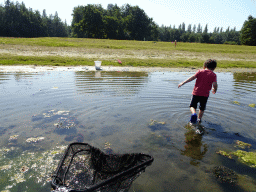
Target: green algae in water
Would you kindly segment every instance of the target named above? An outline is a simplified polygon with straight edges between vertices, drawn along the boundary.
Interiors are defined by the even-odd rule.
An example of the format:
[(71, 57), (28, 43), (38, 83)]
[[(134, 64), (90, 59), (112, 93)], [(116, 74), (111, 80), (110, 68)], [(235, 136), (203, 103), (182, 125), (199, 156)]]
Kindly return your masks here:
[(217, 152), (216, 153), (229, 158), (230, 159), (232, 159), (232, 153), (229, 153), (225, 151), (220, 150)]
[[(221, 155), (229, 158), (232, 159), (234, 155), (235, 156), (239, 158), (237, 159), (242, 163), (247, 165), (253, 168), (256, 168), (256, 151), (252, 152), (248, 152), (243, 150), (238, 150), (234, 152), (228, 152), (221, 150), (218, 151), (220, 152), (215, 152)], [(243, 149), (252, 147), (250, 146), (252, 145), (238, 140), (237, 139), (235, 147), (239, 147)]]
[(249, 104), (248, 106), (254, 108), (255, 108), (256, 104), (252, 103), (253, 104)]
[(33, 191), (34, 188), (35, 190), (37, 185), (39, 187), (46, 186), (51, 180), (51, 175), (56, 169), (62, 154), (66, 148), (66, 146), (58, 146), (53, 149), (41, 152), (32, 152), (28, 151), (20, 152), (20, 155), (15, 157), (9, 158), (8, 153), (12, 153), (14, 151), (20, 151), (19, 147), (4, 148), (0, 149), (0, 165), (1, 163), (0, 172), (1, 176), (0, 181), (0, 186), (3, 190), (7, 190), (15, 191), (16, 189), (20, 189), (20, 187), (29, 186), (28, 191)]
[(238, 147), (243, 149), (248, 148), (250, 148), (252, 145), (238, 140), (236, 142), (237, 145), (234, 147)]
[(231, 103), (238, 105), (240, 105), (240, 102), (236, 101), (234, 101)]
[(239, 161), (251, 167), (256, 168), (256, 152), (248, 152), (241, 150), (236, 150), (238, 151), (231, 153), (234, 155), (238, 157)]

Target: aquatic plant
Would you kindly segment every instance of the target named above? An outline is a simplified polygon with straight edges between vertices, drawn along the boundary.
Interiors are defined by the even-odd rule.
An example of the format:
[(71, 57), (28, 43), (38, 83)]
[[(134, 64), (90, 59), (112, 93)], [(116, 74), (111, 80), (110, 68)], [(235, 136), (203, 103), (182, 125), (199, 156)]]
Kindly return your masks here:
[[(239, 150), (232, 152), (228, 152), (220, 150), (219, 151), (215, 153), (222, 155), (231, 159), (235, 156), (238, 157), (238, 161), (249, 166), (253, 168), (256, 168), (256, 151), (250, 152), (245, 151), (243, 150)], [(238, 140), (237, 139), (235, 147), (238, 147), (243, 149), (252, 147), (250, 146), (252, 145)]]
[(246, 164), (251, 167), (256, 168), (256, 152), (248, 152), (241, 150), (236, 150), (238, 151), (231, 153), (236, 156), (237, 156), (239, 161), (245, 164)]
[(238, 140), (236, 142), (237, 145), (234, 147), (238, 147), (243, 149), (248, 148), (250, 148), (252, 145)]
[(240, 102), (236, 101), (234, 101), (231, 103), (238, 105), (240, 105)]
[(0, 182), (0, 189), (9, 191), (9, 189), (16, 188), (19, 184), (24, 186), (23, 182), (30, 182), (28, 183), (34, 182), (42, 186), (51, 181), (51, 176), (57, 167), (61, 156), (67, 146), (57, 146), (52, 149), (41, 152), (22, 151), (19, 156), (10, 158), (8, 157), (8, 153), (11, 153), (13, 151), (20, 151), (19, 147), (4, 148), (0, 149), (0, 173), (1, 177)]
[(149, 125), (148, 123), (148, 127), (152, 130), (151, 131), (161, 130), (165, 130), (168, 129), (164, 126), (166, 126), (166, 122), (162, 122), (155, 120), (151, 119)]
[(152, 119), (149, 121), (152, 121), (148, 124), (151, 126), (160, 125), (164, 125), (167, 123), (165, 122), (160, 122)]
[(161, 148), (168, 147), (167, 144), (168, 146), (168, 142), (166, 138), (161, 135), (154, 132), (152, 132), (147, 136), (146, 136), (144, 140), (146, 145), (145, 147), (151, 150), (156, 151), (160, 149)]
[(222, 166), (218, 166), (213, 169), (213, 173), (214, 173), (216, 178), (220, 181), (226, 183), (237, 183), (238, 179), (238, 175), (232, 170), (226, 167)]
[(217, 152), (216, 153), (229, 158), (230, 159), (232, 159), (232, 153), (229, 153), (225, 151), (220, 150)]
[(255, 108), (256, 104), (252, 103), (253, 104), (249, 104), (248, 106), (254, 108)]

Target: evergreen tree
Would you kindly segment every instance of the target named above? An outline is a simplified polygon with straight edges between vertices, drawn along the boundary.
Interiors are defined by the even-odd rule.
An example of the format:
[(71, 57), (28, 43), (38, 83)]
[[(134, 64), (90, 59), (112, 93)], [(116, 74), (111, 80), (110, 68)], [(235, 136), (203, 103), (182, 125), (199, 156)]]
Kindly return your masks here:
[[(15, 4), (7, 0), (4, 6), (0, 6), (0, 36), (17, 37), (37, 37), (50, 36), (48, 32), (50, 32), (48, 23), (49, 24), (45, 9), (44, 11), (42, 17), (39, 11), (35, 10), (34, 12), (32, 8), (27, 9), (24, 3), (19, 4), (17, 1), (16, 4)], [(63, 23), (59, 20), (59, 23)], [(59, 25), (60, 27), (64, 25)]]
[(194, 23), (193, 29), (193, 33), (197, 32), (196, 31), (196, 25)]
[(182, 27), (182, 33), (185, 33), (185, 23), (183, 21), (182, 25), (181, 29)]
[(189, 24), (187, 30), (188, 33), (191, 33), (192, 32), (192, 28), (191, 24)]
[(253, 18), (251, 15), (247, 18), (249, 19), (245, 21), (241, 30), (241, 35), (240, 39), (242, 44), (245, 45), (247, 45), (256, 46), (256, 18)]
[(203, 33), (208, 33), (208, 24), (206, 24), (205, 28)]
[(202, 33), (202, 28), (199, 22), (197, 29), (197, 33)]

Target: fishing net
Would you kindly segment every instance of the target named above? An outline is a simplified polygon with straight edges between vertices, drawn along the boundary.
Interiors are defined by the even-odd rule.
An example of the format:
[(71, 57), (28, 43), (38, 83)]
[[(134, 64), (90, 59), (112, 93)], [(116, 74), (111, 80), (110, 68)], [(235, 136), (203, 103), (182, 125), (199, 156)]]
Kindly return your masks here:
[(80, 192), (89, 192), (93, 191), (102, 192), (123, 192), (128, 191), (132, 183), (145, 169), (148, 166), (153, 162), (153, 157), (145, 154), (140, 153), (132, 154), (106, 154), (101, 151), (100, 150), (85, 143), (73, 143), (68, 146), (65, 152), (62, 159), (59, 163), (56, 173), (52, 177), (52, 186), (55, 191)]

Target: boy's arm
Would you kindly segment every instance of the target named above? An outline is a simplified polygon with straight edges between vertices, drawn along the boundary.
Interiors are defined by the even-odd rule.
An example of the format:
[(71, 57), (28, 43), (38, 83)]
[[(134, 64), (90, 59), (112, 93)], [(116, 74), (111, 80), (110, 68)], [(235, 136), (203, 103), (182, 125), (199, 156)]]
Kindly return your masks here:
[(213, 87), (212, 92), (214, 95), (217, 91), (217, 86), (218, 88), (217, 82), (213, 82)]
[(195, 78), (196, 80), (196, 75), (194, 75), (192, 76), (183, 82), (178, 85), (178, 88), (187, 83), (194, 80)]

